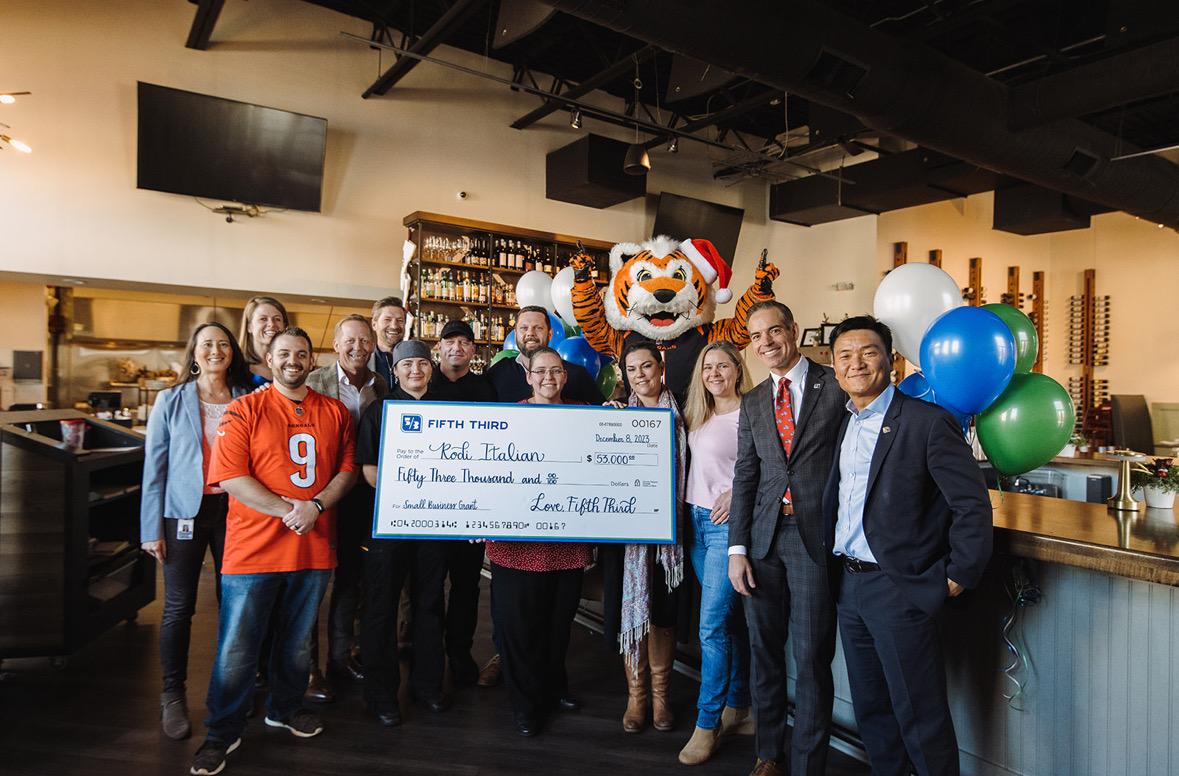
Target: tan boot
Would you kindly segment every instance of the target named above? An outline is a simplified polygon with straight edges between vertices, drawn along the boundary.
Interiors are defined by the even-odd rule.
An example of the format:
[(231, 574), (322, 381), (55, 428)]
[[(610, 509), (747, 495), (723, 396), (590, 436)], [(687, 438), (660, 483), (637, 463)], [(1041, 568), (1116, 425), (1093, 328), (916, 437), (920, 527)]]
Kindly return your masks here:
[(645, 636), (640, 645), (638, 666), (632, 666), (624, 659), (623, 663), (628, 685), (628, 701), (623, 720), (624, 731), (628, 733), (639, 733), (645, 728), (650, 698), (648, 684), (650, 673), (648, 658), (648, 640)]
[(697, 765), (708, 761), (716, 751), (719, 741), (720, 728), (707, 729), (696, 726), (691, 738), (679, 753), (678, 759), (681, 764), (688, 765)]
[(725, 737), (733, 735), (753, 735), (755, 731), (752, 717), (749, 708), (735, 709), (726, 706), (722, 711), (719, 728), (721, 736)]
[(674, 717), (670, 708), (669, 688), (675, 654), (675, 642), (674, 629), (650, 627), (648, 651), (651, 675), (651, 690), (653, 713), (653, 726), (659, 731), (671, 731), (674, 726)]

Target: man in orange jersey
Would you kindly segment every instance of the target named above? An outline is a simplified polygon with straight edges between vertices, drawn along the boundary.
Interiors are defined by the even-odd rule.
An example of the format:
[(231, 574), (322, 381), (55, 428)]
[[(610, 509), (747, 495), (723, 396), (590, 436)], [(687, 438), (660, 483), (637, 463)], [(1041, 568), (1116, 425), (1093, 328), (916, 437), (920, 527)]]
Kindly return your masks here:
[(195, 754), (190, 774), (208, 776), (224, 769), (226, 756), (239, 746), (253, 692), (258, 657), (270, 611), (274, 612), (275, 632), (270, 664), (266, 723), (306, 739), (322, 732), (321, 720), (301, 707), (309, 672), (309, 634), (336, 560), (333, 508), (356, 481), (352, 417), (343, 403), (309, 389), (304, 382), (314, 364), (310, 337), (301, 329), (292, 326), (274, 337), (265, 358), (274, 375), (273, 388), (237, 399), (226, 410), (220, 424), (207, 480), (224, 488), (230, 496), (222, 574), (222, 594), (217, 655), (208, 693), (207, 739)]

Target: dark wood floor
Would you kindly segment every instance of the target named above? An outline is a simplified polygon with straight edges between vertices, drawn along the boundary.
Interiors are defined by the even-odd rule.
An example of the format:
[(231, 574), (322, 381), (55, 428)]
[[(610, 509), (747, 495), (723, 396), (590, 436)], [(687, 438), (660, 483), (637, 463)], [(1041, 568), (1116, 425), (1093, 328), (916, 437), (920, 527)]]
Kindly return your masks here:
[[(558, 716), (539, 738), (523, 739), (514, 733), (504, 688), (458, 690), (451, 710), (436, 715), (403, 703), (404, 726), (388, 731), (364, 715), (358, 687), (341, 687), (336, 702), (318, 707), (325, 721), (325, 733), (304, 741), (251, 719), (240, 749), (229, 757), (228, 774), (378, 774), (382, 775), (566, 773), (591, 774), (745, 774), (753, 765), (752, 737), (730, 738), (711, 762), (691, 770), (678, 764), (675, 756), (692, 732), (697, 683), (677, 673), (671, 691), (678, 718), (675, 732), (629, 735), (622, 732), (620, 720), (625, 703), (625, 681), (618, 657), (607, 653), (597, 635), (576, 624), (569, 659), (572, 690), (586, 704), (582, 712)], [(216, 635), (215, 600), (206, 574), (196, 617), (190, 661), (189, 699), (194, 720), (194, 738), (176, 743), (161, 735), (158, 722), (158, 629), (162, 592), (133, 625), (120, 625), (56, 670), (45, 659), (5, 660), (0, 688), (0, 771), (8, 776), (23, 774), (186, 774), (190, 757), (203, 738), (204, 701)], [(867, 766), (832, 750), (828, 774), (867, 774)], [(480, 661), (490, 655), (485, 596), (475, 655)]]

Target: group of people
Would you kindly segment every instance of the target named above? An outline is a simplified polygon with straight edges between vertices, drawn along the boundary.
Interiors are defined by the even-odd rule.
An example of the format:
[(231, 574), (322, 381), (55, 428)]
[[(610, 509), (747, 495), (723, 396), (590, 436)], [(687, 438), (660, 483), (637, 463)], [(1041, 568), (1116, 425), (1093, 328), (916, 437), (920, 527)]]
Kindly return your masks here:
[[(831, 725), (836, 622), (841, 633), (860, 733), (876, 774), (956, 774), (958, 760), (935, 621), (943, 602), (978, 583), (991, 551), (991, 508), (981, 473), (951, 416), (938, 408), (903, 396), (890, 384), (891, 333), (868, 315), (843, 321), (832, 334), (833, 369), (801, 356), (792, 311), (775, 301), (757, 303), (748, 314), (749, 347), (771, 375), (753, 389), (741, 354), (725, 341), (706, 345), (695, 362), (683, 408), (667, 387), (663, 354), (656, 343), (633, 342), (620, 357), (625, 389), (609, 407), (666, 407), (674, 417), (679, 543), (663, 545), (385, 539), (371, 536), (384, 400), (524, 403), (539, 406), (604, 403), (593, 377), (549, 348), (549, 316), (542, 307), (521, 308), (515, 329), (519, 355), (474, 374), (475, 337), (467, 322), (452, 319), (441, 332), (437, 365), (426, 342), (406, 338), (406, 307), (393, 296), (374, 303), (371, 317), (347, 316), (334, 329), (335, 364), (316, 369), (312, 342), (273, 297), (255, 297), (246, 308), (238, 339), (219, 323), (203, 323), (192, 333), (180, 382), (159, 395), (148, 424), (141, 525), (142, 547), (164, 566), (165, 600), (160, 640), (162, 731), (174, 739), (191, 735), (185, 688), (189, 636), (205, 550), (213, 554), (220, 610), (217, 653), (207, 698), (207, 737), (194, 756), (191, 774), (218, 774), (241, 741), (257, 683), (268, 686), (265, 723), (304, 738), (319, 735), (324, 725), (304, 700), (329, 700), (331, 682), (361, 680), (366, 708), (382, 726), (399, 726), (400, 642), (409, 639), (411, 696), (433, 713), (448, 709), (443, 683), (448, 664), (453, 685), (491, 684), (501, 668), (519, 735), (536, 736), (550, 715), (581, 708), (565, 674), (566, 655), (585, 570), (596, 566), (602, 577), (604, 629), (609, 646), (619, 652), (629, 692), (621, 723), (625, 732), (674, 729), (669, 689), (689, 565), (700, 585), (699, 631), (701, 678), (694, 731), (678, 755), (686, 766), (708, 761), (728, 733), (754, 732), (754, 776), (824, 773)], [(472, 654), (485, 555), (491, 570), (491, 608), (495, 656), (481, 674)], [(319, 670), (317, 617), (329, 583), (327, 676)], [(787, 634), (795, 661), (794, 724), (787, 752)], [(411, 623), (408, 636), (399, 634), (399, 613)]]

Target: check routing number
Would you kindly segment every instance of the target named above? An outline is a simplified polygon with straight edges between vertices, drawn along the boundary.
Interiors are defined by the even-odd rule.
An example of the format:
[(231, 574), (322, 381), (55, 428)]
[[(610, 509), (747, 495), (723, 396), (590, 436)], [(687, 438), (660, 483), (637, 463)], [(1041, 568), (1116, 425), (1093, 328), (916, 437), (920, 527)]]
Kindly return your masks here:
[(675, 420), (668, 409), (625, 409), (568, 405), (491, 404), (384, 401), (373, 536), (383, 538), (422, 538), (665, 543), (675, 542)]

